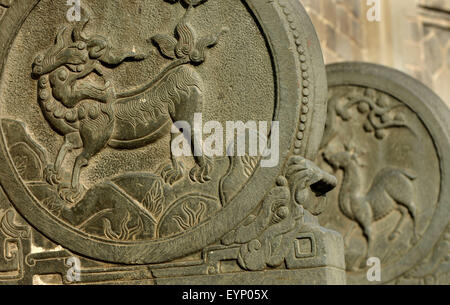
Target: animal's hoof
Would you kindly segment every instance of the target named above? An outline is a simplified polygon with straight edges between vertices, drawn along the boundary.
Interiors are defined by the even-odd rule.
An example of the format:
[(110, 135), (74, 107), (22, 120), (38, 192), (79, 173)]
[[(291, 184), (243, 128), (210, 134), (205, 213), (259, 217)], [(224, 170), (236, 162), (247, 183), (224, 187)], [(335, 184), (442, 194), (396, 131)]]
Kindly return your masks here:
[(190, 170), (190, 177), (191, 181), (199, 183), (205, 183), (211, 180), (211, 178), (209, 174), (211, 170), (211, 166), (208, 162), (203, 166), (196, 166)]
[(61, 179), (61, 178), (56, 170), (55, 170), (53, 165), (49, 165), (44, 169), (44, 173), (43, 174), (46, 181), (51, 185), (56, 185), (60, 183)]
[(184, 171), (184, 170), (183, 166), (181, 162), (176, 161), (168, 165), (162, 170), (161, 175), (166, 184), (172, 185), (183, 177)]
[(76, 188), (72, 188), (71, 186), (66, 184), (62, 184), (58, 189), (58, 192), (61, 199), (68, 202), (72, 203), (76, 203), (81, 198), (85, 191), (85, 188), (81, 185), (80, 185)]

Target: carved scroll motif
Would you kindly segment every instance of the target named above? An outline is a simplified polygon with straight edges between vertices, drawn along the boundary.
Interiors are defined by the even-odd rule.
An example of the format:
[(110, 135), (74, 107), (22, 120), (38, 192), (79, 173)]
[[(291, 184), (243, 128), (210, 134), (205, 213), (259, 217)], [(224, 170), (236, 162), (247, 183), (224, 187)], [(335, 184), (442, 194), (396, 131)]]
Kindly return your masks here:
[(306, 226), (305, 216), (312, 215), (305, 209), (305, 205), (316, 214), (321, 212), (317, 210), (317, 203), (325, 199), (320, 197), (335, 186), (336, 179), (320, 169), (310, 161), (298, 156), (290, 157), (285, 174), (277, 179), (276, 186), (271, 189), (258, 212), (250, 216), (236, 229), (227, 234), (221, 241), (226, 245), (241, 244), (238, 260), (242, 268), (249, 270), (263, 270), (268, 267), (276, 267), (281, 265), (285, 260), (299, 231)]

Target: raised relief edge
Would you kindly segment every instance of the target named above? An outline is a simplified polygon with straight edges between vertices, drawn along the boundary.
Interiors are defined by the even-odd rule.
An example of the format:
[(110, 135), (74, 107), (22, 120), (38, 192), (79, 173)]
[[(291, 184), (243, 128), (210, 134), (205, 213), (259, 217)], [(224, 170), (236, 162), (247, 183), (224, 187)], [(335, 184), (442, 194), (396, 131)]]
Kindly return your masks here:
[[(390, 269), (388, 264), (383, 270), (383, 282), (388, 282), (398, 278), (420, 264), (431, 251), (441, 237), (444, 231), (450, 222), (450, 216), (448, 212), (450, 208), (450, 156), (450, 124), (448, 120), (450, 116), (450, 111), (444, 102), (429, 88), (415, 79), (395, 69), (376, 64), (357, 62), (343, 62), (345, 63), (331, 64), (326, 66), (329, 87), (344, 86), (355, 86), (371, 88), (385, 93), (395, 98), (403, 103), (413, 111), (420, 114), (420, 119), (430, 134), (435, 146), (440, 164), (441, 181), (439, 199), (430, 225), (423, 235), (428, 237), (419, 241), (405, 256), (400, 267)], [(349, 274), (347, 278), (349, 284), (367, 283), (366, 274), (355, 275)], [(382, 78), (384, 84), (379, 84)]]

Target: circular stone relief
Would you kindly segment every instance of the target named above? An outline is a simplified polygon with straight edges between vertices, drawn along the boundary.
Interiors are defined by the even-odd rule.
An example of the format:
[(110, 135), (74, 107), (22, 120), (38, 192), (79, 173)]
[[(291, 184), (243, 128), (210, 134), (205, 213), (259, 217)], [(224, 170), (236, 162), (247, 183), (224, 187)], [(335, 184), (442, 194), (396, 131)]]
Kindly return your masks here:
[(355, 284), (367, 283), (367, 260), (374, 257), (381, 261), (382, 282), (390, 282), (409, 270), (426, 257), (445, 229), (449, 221), (449, 165), (450, 139), (448, 120), (450, 116), (448, 108), (432, 91), (419, 82), (400, 72), (377, 65), (358, 63), (345, 63), (327, 66), (329, 87), (328, 114), (326, 129), (320, 152), (319, 162), (322, 167), (334, 172), (339, 182), (337, 188), (328, 195), (328, 208), (320, 217), (321, 224), (342, 234), (344, 238), (348, 282)]
[[(191, 254), (217, 241), (249, 215), (259, 204), (278, 176), (288, 156), (292, 154), (314, 159), (319, 146), (325, 120), (326, 81), (321, 51), (313, 26), (298, 0), (271, 1), (237, 0), (175, 1), (155, 0), (136, 3), (120, 1), (83, 1), (78, 20), (68, 19), (68, 7), (64, 1), (14, 1), (1, 20), (0, 42), (7, 44), (0, 52), (0, 104), (1, 130), (0, 183), (14, 206), (28, 222), (53, 241), (79, 254), (105, 261), (130, 264), (162, 263)], [(198, 114), (203, 122), (216, 121), (225, 126), (227, 121), (266, 122), (269, 127), (265, 134), (269, 142), (276, 136), (279, 162), (273, 167), (261, 167), (261, 158), (247, 155), (237, 157), (217, 156), (213, 158), (202, 156), (175, 158), (171, 148), (176, 133), (171, 133), (173, 123), (183, 121), (194, 128)], [(279, 133), (270, 128), (273, 121), (279, 122)], [(193, 136), (192, 149), (202, 144)]]

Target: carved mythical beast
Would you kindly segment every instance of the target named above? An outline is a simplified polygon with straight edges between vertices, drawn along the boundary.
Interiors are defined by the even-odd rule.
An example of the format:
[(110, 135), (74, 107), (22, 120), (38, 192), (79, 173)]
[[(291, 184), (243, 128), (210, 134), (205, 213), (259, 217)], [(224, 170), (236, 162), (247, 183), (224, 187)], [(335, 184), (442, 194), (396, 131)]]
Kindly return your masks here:
[[(202, 111), (202, 79), (193, 67), (204, 62), (206, 49), (215, 45), (220, 35), (211, 35), (198, 39), (187, 22), (193, 6), (190, 5), (185, 15), (176, 28), (176, 38), (166, 35), (156, 35), (151, 40), (158, 46), (163, 55), (173, 60), (156, 78), (141, 86), (126, 92), (116, 93), (111, 83), (105, 80), (102, 69), (115, 67), (127, 60), (142, 60), (146, 57), (133, 51), (121, 53), (114, 50), (106, 38), (97, 35), (88, 37), (85, 33), (85, 28), (89, 21), (89, 12), (82, 10), (83, 19), (69, 31), (65, 26), (57, 34), (55, 44), (44, 53), (37, 56), (33, 64), (32, 76), (38, 80), (39, 104), (45, 118), (54, 130), (64, 137), (64, 142), (53, 165), (49, 165), (45, 170), (44, 175), (49, 184), (55, 185), (61, 182), (61, 165), (67, 153), (75, 149), (83, 148), (74, 163), (71, 184), (59, 184), (59, 193), (62, 199), (73, 202), (79, 199), (83, 193), (83, 187), (79, 182), (81, 168), (87, 166), (91, 158), (107, 146), (118, 149), (134, 149), (145, 146), (161, 138), (169, 132), (173, 122), (186, 121), (193, 126), (194, 113)], [(212, 162), (204, 156), (195, 156), (196, 166), (189, 171), (191, 180), (202, 183), (210, 179), (209, 175), (212, 168)], [(172, 184), (183, 176), (183, 167), (174, 159), (172, 153), (172, 164), (164, 169), (162, 174), (166, 182)], [(96, 73), (105, 85), (98, 85), (91, 76)], [(191, 135), (192, 151), (198, 144)]]

